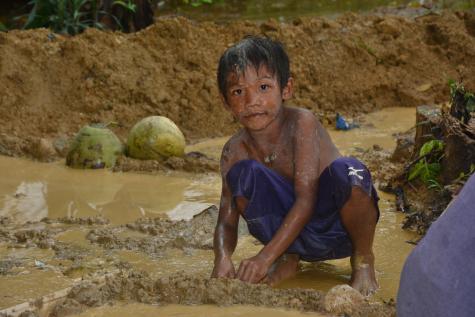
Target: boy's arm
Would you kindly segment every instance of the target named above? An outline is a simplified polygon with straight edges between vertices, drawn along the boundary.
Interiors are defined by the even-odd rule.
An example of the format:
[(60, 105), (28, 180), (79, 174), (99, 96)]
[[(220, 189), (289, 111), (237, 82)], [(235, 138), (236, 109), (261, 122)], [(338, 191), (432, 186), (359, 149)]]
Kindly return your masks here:
[(239, 219), (239, 212), (234, 208), (232, 208), (231, 199), (232, 201), (231, 193), (226, 182), (226, 174), (229, 167), (224, 156), (221, 163), (222, 177), (222, 189), (218, 220), (214, 235), (214, 251), (215, 255), (214, 268), (212, 273), (212, 277), (226, 277), (235, 278), (235, 272), (231, 257), (235, 249), (237, 242), (237, 235)]
[(283, 254), (300, 233), (303, 228), (311, 218), (314, 208), (318, 183), (319, 169), (319, 138), (316, 119), (312, 113), (308, 112), (304, 112), (299, 119), (298, 128), (295, 135), (294, 144), (294, 158), (295, 162), (294, 183), (296, 198), (295, 202), (285, 218), (281, 226), (272, 239), (257, 255), (249, 259), (242, 261), (237, 274), (239, 279), (253, 283), (257, 283), (265, 277), (269, 268), (275, 260)]

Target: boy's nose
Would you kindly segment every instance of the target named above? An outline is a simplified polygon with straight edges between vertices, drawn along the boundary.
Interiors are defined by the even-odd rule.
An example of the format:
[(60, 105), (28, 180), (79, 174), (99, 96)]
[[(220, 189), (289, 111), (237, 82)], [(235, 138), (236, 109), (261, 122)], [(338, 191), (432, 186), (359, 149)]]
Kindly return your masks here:
[(260, 99), (260, 98), (259, 94), (255, 91), (249, 90), (246, 95), (246, 106), (248, 107), (252, 107), (258, 105), (259, 105)]

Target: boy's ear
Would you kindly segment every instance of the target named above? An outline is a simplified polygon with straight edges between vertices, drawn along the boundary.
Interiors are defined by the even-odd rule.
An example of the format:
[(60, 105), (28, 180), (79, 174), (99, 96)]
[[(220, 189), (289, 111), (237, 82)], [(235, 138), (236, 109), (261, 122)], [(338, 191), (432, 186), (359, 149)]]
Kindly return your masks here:
[(228, 111), (229, 109), (229, 104), (228, 104), (226, 99), (224, 95), (220, 93), (220, 98), (224, 106)]
[(287, 82), (285, 86), (283, 87), (282, 92), (282, 98), (285, 102), (285, 100), (289, 100), (292, 97), (293, 93), (293, 78), (291, 77), (289, 77)]

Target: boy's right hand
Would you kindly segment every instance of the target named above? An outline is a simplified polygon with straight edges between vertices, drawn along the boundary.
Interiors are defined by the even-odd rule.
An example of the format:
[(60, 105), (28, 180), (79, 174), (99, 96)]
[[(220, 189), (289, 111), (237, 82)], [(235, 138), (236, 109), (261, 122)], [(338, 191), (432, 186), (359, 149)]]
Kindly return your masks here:
[(222, 258), (214, 262), (215, 263), (214, 268), (211, 277), (216, 278), (235, 278), (235, 274), (236, 275), (234, 266), (230, 258)]

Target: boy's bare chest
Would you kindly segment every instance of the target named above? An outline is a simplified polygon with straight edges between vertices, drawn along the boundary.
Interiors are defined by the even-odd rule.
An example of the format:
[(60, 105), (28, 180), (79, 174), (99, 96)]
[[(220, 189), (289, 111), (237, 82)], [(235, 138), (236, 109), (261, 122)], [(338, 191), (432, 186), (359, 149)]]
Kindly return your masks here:
[(271, 144), (260, 147), (254, 146), (247, 146), (247, 153), (248, 159), (253, 159), (258, 161), (267, 167), (273, 170), (290, 181), (293, 181), (294, 169), (294, 153), (292, 143), (289, 139), (285, 139), (277, 144)]

